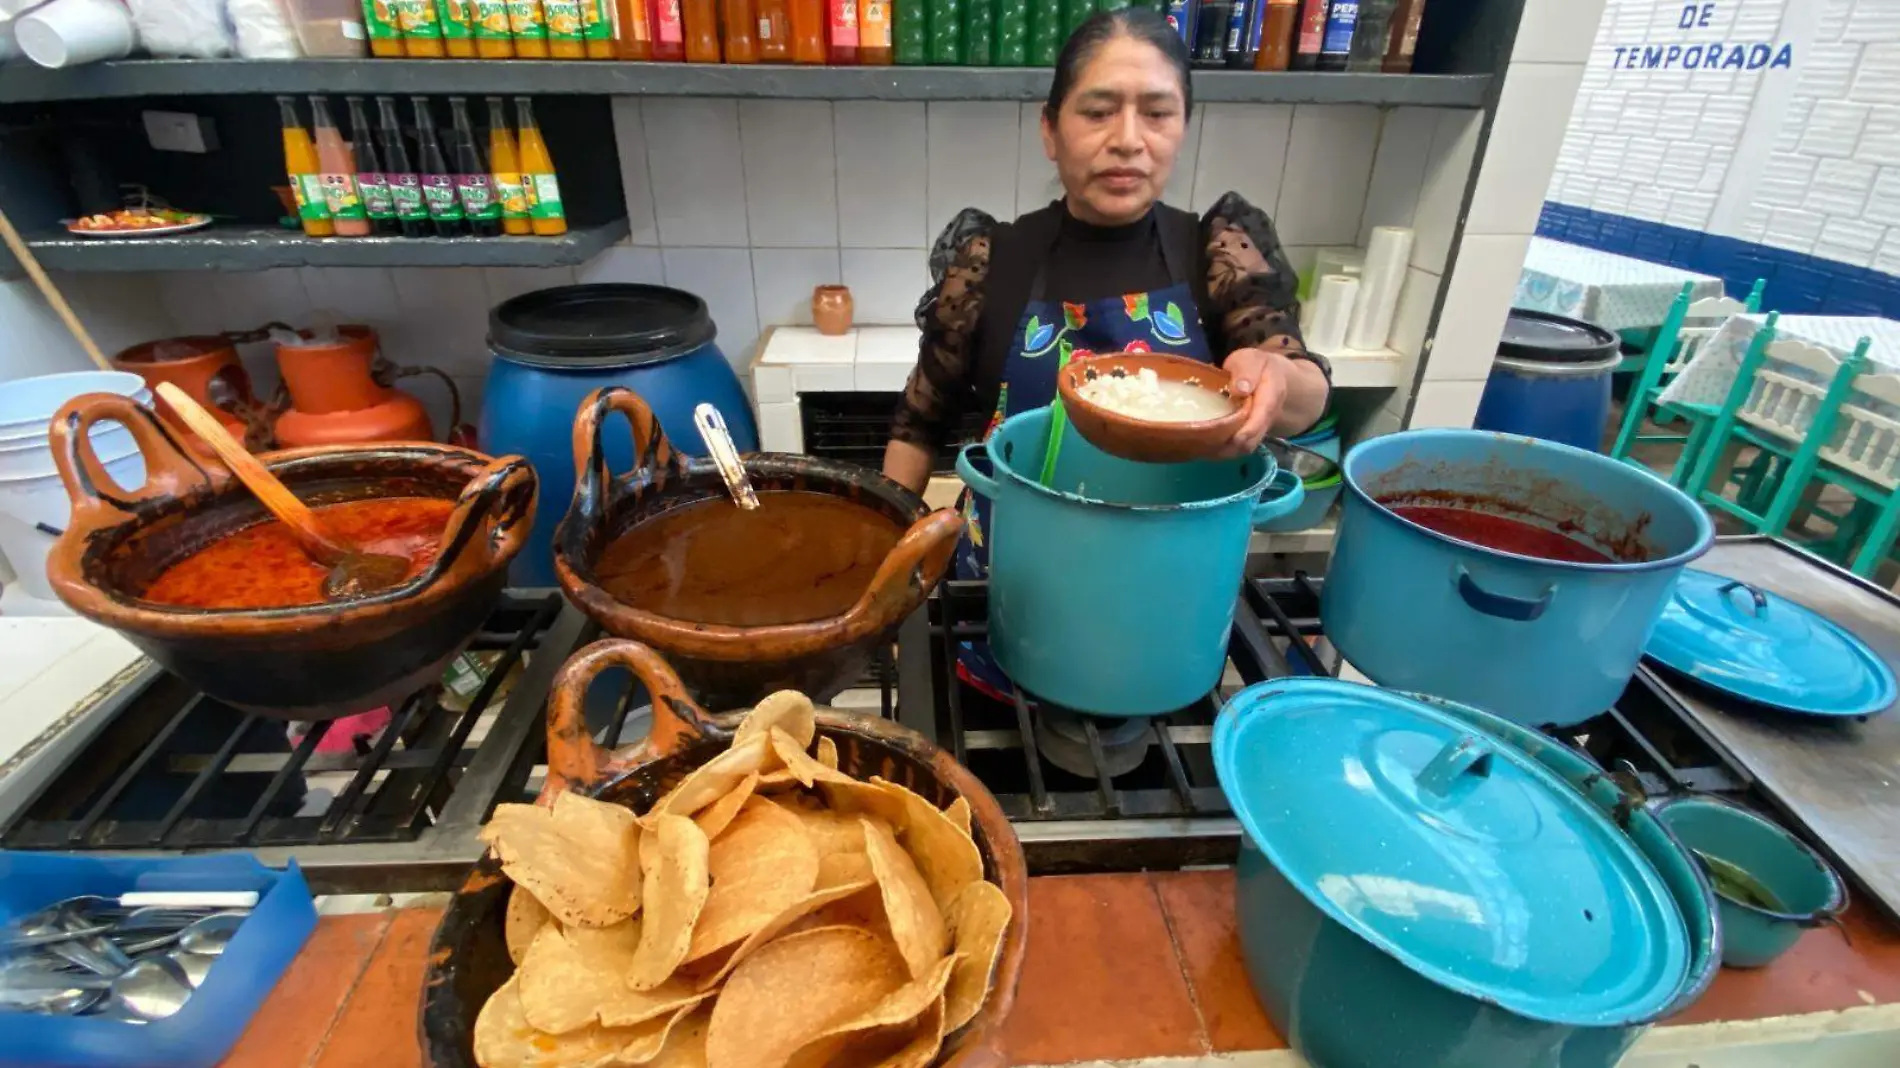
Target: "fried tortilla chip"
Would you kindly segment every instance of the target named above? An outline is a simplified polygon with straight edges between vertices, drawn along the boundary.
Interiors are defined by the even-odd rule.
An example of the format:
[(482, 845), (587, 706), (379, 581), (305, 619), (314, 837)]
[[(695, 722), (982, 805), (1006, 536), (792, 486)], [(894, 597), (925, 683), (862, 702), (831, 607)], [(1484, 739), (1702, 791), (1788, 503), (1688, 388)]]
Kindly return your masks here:
[(771, 802), (756, 798), (749, 800), (709, 852), (710, 893), (695, 925), (686, 961), (697, 961), (747, 938), (788, 907), (809, 895), (816, 885), (820, 854), (797, 818)]
[(693, 818), (709, 841), (717, 838), (737, 815), (746, 800), (752, 796), (758, 784), (760, 776), (755, 772), (750, 773), (726, 794), (703, 809)]
[(617, 1054), (614, 1063), (620, 1066), (637, 1066), (649, 1064), (661, 1054), (674, 1028), (695, 1010), (696, 1005), (680, 1008), (665, 1015), (651, 1020), (637, 1028), (628, 1029), (633, 1035)]
[[(803, 795), (778, 795), (771, 800), (798, 818), (823, 857), (838, 854), (863, 854), (865, 850), (861, 818), (871, 818), (889, 827), (880, 817), (852, 814), (824, 807), (815, 800)], [(886, 798), (883, 793), (867, 787), (881, 799)]]
[(868, 856), (861, 852), (821, 853), (816, 888), (821, 890), (844, 885), (867, 885), (875, 881), (875, 875), (870, 866)]
[(628, 920), (609, 928), (576, 928), (564, 930), (554, 925), (545, 926), (529, 948), (517, 975), (524, 1016), (536, 1029), (553, 1034), (565, 1034), (595, 1022), (600, 1007), (625, 989), (625, 971), (642, 936), (639, 920)]
[(972, 825), (972, 813), (969, 800), (959, 795), (944, 811), (946, 818), (961, 831), (964, 836), (973, 838)]
[(983, 862), (974, 841), (944, 813), (923, 797), (905, 788), (878, 778), (872, 778), (871, 783), (903, 806), (904, 818), (897, 824), (899, 840), (915, 862), (940, 909), (966, 886), (983, 878)]
[(590, 1025), (562, 1035), (550, 1035), (531, 1026), (524, 1013), (518, 991), (518, 980), (512, 977), (492, 994), (477, 1016), (472, 1035), (474, 1057), (480, 1068), (601, 1068), (612, 1063), (626, 1043), (626, 1033)]
[(675, 979), (649, 991), (635, 991), (625, 988), (600, 1006), (598, 1017), (603, 1026), (615, 1028), (635, 1026), (661, 1017), (697, 1006), (716, 992), (698, 989), (692, 984)]
[(500, 804), (480, 835), (498, 854), (504, 871), (517, 885), (525, 887), (565, 926), (607, 927), (633, 916), (640, 907), (639, 829), (632, 812), (622, 807), (570, 793), (560, 793), (552, 806)]
[(850, 777), (814, 759), (785, 732), (774, 727), (770, 733), (773, 749), (784, 765), (784, 771), (804, 787), (812, 787), (816, 781), (851, 782)]
[(910, 1045), (908, 1033), (930, 1012), (938, 1009), (939, 1015), (933, 1026), (939, 1039), (942, 1033), (941, 1005), (945, 988), (951, 975), (954, 958), (946, 957), (928, 970), (883, 998), (861, 1015), (832, 1027), (809, 1041), (792, 1055), (787, 1068), (822, 1068), (848, 1048), (852, 1048), (852, 1063), (876, 1063), (884, 1058), (863, 1057), (855, 1047), (872, 1044), (894, 1031), (903, 1032), (896, 1048), (905, 1048)]
[[(878, 891), (874, 881), (815, 890), (812, 894), (788, 907), (743, 942), (729, 950), (712, 954), (697, 964), (689, 965), (679, 974), (694, 977), (700, 989), (710, 990), (717, 987), (748, 955), (782, 934), (827, 925), (809, 922), (812, 916), (823, 914), (827, 909)], [(882, 901), (873, 901), (878, 921), (882, 920)], [(862, 925), (866, 930), (877, 930), (877, 924), (869, 923)]]
[(818, 736), (816, 744), (816, 759), (820, 764), (833, 769), (839, 769), (839, 751), (836, 743), (830, 736)]
[(661, 814), (691, 816), (728, 794), (748, 776), (776, 768), (778, 763), (768, 738), (762, 733), (741, 742), (737, 741), (728, 749), (693, 771), (649, 811), (648, 817)]
[(880, 889), (893, 941), (906, 962), (913, 979), (922, 976), (946, 954), (948, 943), (943, 917), (918, 867), (886, 829), (866, 820), (863, 824), (869, 860)]
[(518, 966), (522, 963), (529, 947), (542, 927), (551, 921), (551, 913), (525, 888), (516, 884), (511, 890), (504, 920), (504, 937), (511, 961)]
[(906, 965), (885, 942), (866, 932), (845, 928), (820, 928), (777, 939), (757, 950), (735, 969), (714, 1004), (707, 1036), (707, 1068), (779, 1068), (799, 1047), (838, 1024), (859, 1015), (907, 982)]
[(813, 910), (786, 929), (788, 933), (811, 928), (830, 926), (848, 926), (868, 931), (887, 939), (892, 937), (886, 916), (880, 887), (873, 883), (839, 897)]
[(945, 1035), (943, 1007), (940, 1001), (928, 1007), (924, 1015), (911, 1025), (888, 1028), (866, 1034), (844, 1052), (843, 1059), (848, 1063), (865, 1068), (924, 1068), (938, 1056)]
[(767, 737), (774, 728), (782, 730), (794, 740), (801, 751), (812, 745), (816, 730), (815, 706), (807, 696), (796, 691), (781, 690), (767, 696), (744, 718), (734, 733), (733, 746), (737, 747), (750, 739)]
[(650, 1068), (706, 1068), (706, 1041), (711, 1012), (710, 1006), (701, 1006), (684, 1015), (676, 1022), (667, 1036), (658, 1055), (645, 1064)]
[(945, 991), (944, 1032), (954, 1032), (975, 1016), (988, 994), (1005, 935), (1012, 916), (1011, 904), (1001, 889), (987, 881), (979, 881), (964, 888), (951, 902), (944, 914), (956, 963)]
[(644, 907), (639, 943), (626, 972), (626, 983), (632, 990), (645, 991), (661, 986), (684, 960), (691, 944), (695, 925), (709, 897), (709, 846), (706, 835), (692, 820), (682, 816), (662, 815), (655, 818), (643, 846), (644, 854), (653, 858), (645, 874), (643, 894)]

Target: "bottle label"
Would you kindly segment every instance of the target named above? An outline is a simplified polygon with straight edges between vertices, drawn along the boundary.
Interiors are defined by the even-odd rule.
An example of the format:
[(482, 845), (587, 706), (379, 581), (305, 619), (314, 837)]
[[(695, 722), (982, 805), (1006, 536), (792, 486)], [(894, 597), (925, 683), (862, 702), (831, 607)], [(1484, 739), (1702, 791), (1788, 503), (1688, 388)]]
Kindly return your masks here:
[(657, 0), (654, 6), (654, 23), (652, 31), (652, 40), (657, 43), (670, 44), (679, 44), (683, 42), (683, 26), (679, 0)]
[(430, 217), (440, 220), (460, 220), (464, 218), (462, 207), (457, 197), (457, 189), (454, 179), (446, 175), (427, 175), (421, 177), (421, 184)]
[(496, 200), (487, 174), (463, 174), (457, 175), (455, 181), (457, 192), (467, 218), (476, 220), (497, 219), (502, 216), (502, 207)]
[(1321, 49), (1322, 54), (1347, 54), (1350, 50), (1351, 41), (1358, 17), (1359, 5), (1355, 0), (1335, 0), (1330, 7)]
[(317, 174), (301, 174), (294, 176), (291, 184), (300, 220), (326, 220), (330, 218), (322, 183)]
[(758, 21), (758, 38), (761, 43), (772, 40), (772, 24), (770, 19), (766, 17), (760, 17)]
[(356, 180), (364, 208), (369, 218), (376, 220), (396, 218), (395, 207), (387, 177), (380, 173), (358, 173)]
[(506, 0), (511, 33), (518, 38), (543, 39), (547, 34), (546, 28), (542, 20), (543, 14), (541, 0)]
[(396, 174), (388, 176), (390, 194), (397, 218), (407, 221), (420, 221), (430, 219), (430, 212), (426, 203), (419, 176), (415, 174)]
[(564, 216), (557, 176), (551, 173), (536, 173), (528, 176), (527, 186), (529, 213), (534, 219), (560, 219)]
[(441, 36), (441, 30), (433, 0), (396, 0), (398, 22), (405, 37), (434, 38)]
[(473, 35), (473, 19), (472, 0), (440, 0), (440, 16), (443, 37), (450, 39), (470, 39)]
[(543, 0), (543, 5), (547, 37), (552, 40), (563, 41), (581, 40), (583, 26), (580, 0)]
[(318, 176), (322, 189), (323, 200), (330, 216), (339, 220), (362, 220), (368, 217), (353, 175), (337, 173), (326, 173)]
[(511, 40), (508, 6), (505, 0), (475, 0), (474, 6), (476, 19), (473, 28), (473, 34), (477, 39), (500, 40)]
[(493, 177), (495, 199), (499, 201), (503, 218), (528, 218), (530, 214), (528, 197), (523, 175), (517, 172), (497, 172)]
[(866, 49), (887, 49), (891, 47), (892, 37), (890, 16), (891, 12), (891, 0), (862, 0), (860, 43)]
[(613, 16), (607, 5), (611, 0), (583, 0), (583, 34), (588, 41), (611, 41), (614, 35)]
[(843, 47), (854, 48), (859, 44), (857, 0), (830, 0), (830, 27), (829, 42), (834, 47)]
[(363, 0), (363, 9), (365, 14), (369, 38), (387, 40), (400, 38), (400, 33), (397, 13), (393, 10), (395, 0)]

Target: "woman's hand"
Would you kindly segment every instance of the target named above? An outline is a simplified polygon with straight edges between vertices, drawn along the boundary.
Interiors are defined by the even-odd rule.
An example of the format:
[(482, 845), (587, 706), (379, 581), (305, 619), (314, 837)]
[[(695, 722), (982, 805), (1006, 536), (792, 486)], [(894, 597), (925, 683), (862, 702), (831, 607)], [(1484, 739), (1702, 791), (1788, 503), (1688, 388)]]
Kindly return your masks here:
[(1291, 358), (1277, 351), (1243, 347), (1231, 353), (1221, 365), (1232, 376), (1234, 393), (1246, 399), (1246, 417), (1221, 455), (1238, 456), (1252, 452), (1269, 433), (1296, 433), (1317, 421), (1328, 393), (1324, 373), (1312, 361)]

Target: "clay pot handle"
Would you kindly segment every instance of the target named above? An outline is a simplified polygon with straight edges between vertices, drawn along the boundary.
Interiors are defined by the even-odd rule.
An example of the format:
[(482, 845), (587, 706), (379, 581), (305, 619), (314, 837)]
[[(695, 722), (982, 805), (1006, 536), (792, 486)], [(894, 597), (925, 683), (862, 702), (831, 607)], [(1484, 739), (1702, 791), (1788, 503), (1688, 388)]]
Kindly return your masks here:
[(463, 487), (444, 530), (441, 552), (431, 570), (434, 575), (449, 572), (472, 543), (476, 544), (483, 567), (516, 551), (528, 536), (538, 499), (538, 479), (531, 464), (523, 457), (510, 455), (492, 460)]
[[(121, 395), (93, 393), (72, 398), (54, 415), (49, 431), (51, 450), (74, 509), (68, 529), (94, 530), (132, 515), (143, 500), (182, 494), (189, 485), (210, 485), (219, 477), (230, 477), (222, 466), (195, 458), (152, 411)], [(144, 485), (131, 489), (118, 485), (99, 460), (90, 439), (91, 428), (100, 421), (118, 421), (131, 432), (147, 469)]]
[(890, 551), (863, 594), (846, 615), (852, 629), (860, 633), (876, 632), (895, 622), (914, 600), (914, 583), (921, 584), (920, 569), (934, 554), (950, 552), (964, 525), (962, 517), (954, 508), (944, 508), (932, 512), (917, 520)]
[[(719, 733), (708, 714), (690, 696), (673, 670), (653, 648), (628, 639), (602, 639), (582, 648), (567, 660), (553, 680), (548, 707), (548, 796), (559, 790), (591, 791), (628, 768), (671, 754), (702, 738)], [(584, 718), (583, 703), (589, 686), (601, 671), (616, 666), (628, 668), (646, 688), (652, 700), (652, 725), (645, 743), (623, 754), (611, 754), (595, 743)]]
[(637, 393), (623, 386), (608, 386), (595, 391), (583, 401), (574, 423), (572, 444), (576, 473), (576, 503), (589, 513), (604, 509), (606, 491), (612, 475), (607, 465), (601, 425), (610, 413), (619, 412), (626, 417), (632, 432), (636, 471), (671, 469), (679, 464), (680, 456), (672, 447), (652, 410)]

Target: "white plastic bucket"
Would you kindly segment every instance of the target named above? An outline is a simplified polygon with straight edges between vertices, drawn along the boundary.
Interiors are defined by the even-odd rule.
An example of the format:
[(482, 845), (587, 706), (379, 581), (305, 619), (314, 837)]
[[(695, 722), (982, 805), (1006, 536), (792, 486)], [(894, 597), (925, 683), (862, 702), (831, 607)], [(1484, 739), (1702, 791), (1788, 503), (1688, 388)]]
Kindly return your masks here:
[(82, 394), (99, 392), (130, 396), (144, 404), (150, 404), (150, 392), (138, 375), (127, 372), (109, 371), (79, 371), (0, 381), (0, 443), (45, 435), (49, 421), (67, 401)]
[[(53, 530), (63, 530), (70, 519), (71, 507), (64, 483), (57, 475), (30, 478), (0, 479), (0, 548), (28, 595), (50, 600), (54, 595), (45, 575), (45, 560), (56, 538), (36, 527), (41, 524)], [(119, 486), (130, 491), (143, 485), (145, 474), (144, 456), (136, 450), (104, 464), (106, 471)]]
[[(14, 441), (0, 441), (0, 481), (56, 475), (57, 471), (49, 440), (43, 436), (38, 439), (25, 438)], [(135, 451), (137, 445), (129, 430), (117, 422), (100, 421), (91, 428), (89, 437), (94, 450), (102, 462), (109, 463)]]

